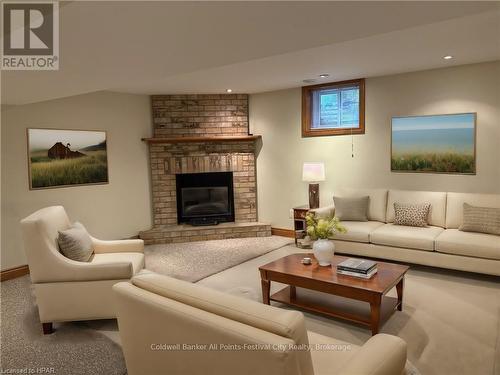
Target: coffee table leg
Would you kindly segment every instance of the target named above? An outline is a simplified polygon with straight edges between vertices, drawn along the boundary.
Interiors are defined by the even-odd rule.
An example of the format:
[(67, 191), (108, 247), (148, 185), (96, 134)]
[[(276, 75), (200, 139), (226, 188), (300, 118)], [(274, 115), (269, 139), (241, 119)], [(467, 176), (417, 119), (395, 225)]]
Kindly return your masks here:
[(398, 304), (399, 302), (398, 309), (400, 311), (402, 311), (403, 305), (403, 298), (404, 280), (404, 276), (398, 283), (396, 286), (397, 295), (398, 299)]
[(269, 280), (261, 279), (262, 292), (263, 302), (265, 304), (270, 304), (270, 282)]
[(296, 299), (296, 287), (292, 285), (290, 285), (290, 299), (292, 300)]
[(381, 295), (374, 297), (374, 300), (370, 302), (371, 314), (371, 327), (372, 335), (376, 335), (379, 331), (380, 318), (381, 300)]

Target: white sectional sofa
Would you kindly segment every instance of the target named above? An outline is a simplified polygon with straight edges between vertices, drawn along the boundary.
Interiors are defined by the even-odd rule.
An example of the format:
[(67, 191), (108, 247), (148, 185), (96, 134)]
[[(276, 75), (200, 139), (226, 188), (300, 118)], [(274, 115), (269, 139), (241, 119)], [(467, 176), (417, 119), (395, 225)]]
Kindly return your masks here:
[[(465, 232), (458, 230), (463, 221), (463, 204), (467, 203), (475, 206), (500, 208), (500, 195), (463, 193), (391, 190), (383, 189), (341, 189), (334, 194), (340, 197), (354, 197), (369, 196), (368, 221), (343, 221), (348, 233), (335, 235), (336, 252), (361, 256), (394, 260), (412, 263), (500, 276), (500, 236), (473, 232)], [(405, 203), (431, 203), (427, 227), (414, 227), (394, 225), (394, 202)], [(321, 216), (334, 215), (334, 205), (313, 210)]]

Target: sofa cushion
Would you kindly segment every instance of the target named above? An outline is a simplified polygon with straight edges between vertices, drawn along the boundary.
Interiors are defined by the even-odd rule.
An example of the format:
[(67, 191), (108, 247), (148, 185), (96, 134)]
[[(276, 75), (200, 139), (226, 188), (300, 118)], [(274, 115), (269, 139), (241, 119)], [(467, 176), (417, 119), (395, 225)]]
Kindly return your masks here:
[(395, 202), (394, 204), (395, 214), (394, 225), (402, 225), (419, 227), (423, 227), (427, 226), (428, 218), (430, 207), (430, 203), (415, 204), (411, 204)]
[(463, 204), (466, 203), (470, 205), (476, 206), (496, 208), (500, 208), (500, 194), (485, 194), (463, 193), (453, 193), (451, 192), (447, 194), (446, 224), (446, 228), (453, 229), (458, 229), (463, 222)]
[(476, 232), (496, 235), (500, 237), (500, 208), (480, 207), (474, 206), (464, 203), (463, 211), (463, 224), (459, 228), (459, 230), (469, 232)]
[(105, 264), (128, 263), (132, 264), (133, 275), (144, 269), (145, 263), (144, 253), (130, 252), (125, 252), (123, 253), (108, 253), (94, 254), (89, 261), (93, 264)]
[(369, 243), (370, 239), (370, 234), (377, 228), (385, 224), (378, 221), (342, 221), (341, 224), (347, 229), (347, 233), (340, 233), (335, 235), (333, 239), (341, 240), (358, 242)]
[(407, 248), (430, 251), (434, 251), (434, 243), (435, 239), (444, 229), (435, 226), (423, 227), (413, 227), (390, 224), (386, 224), (372, 231), (370, 238), (370, 242), (375, 244)]
[(500, 236), (490, 234), (467, 232), (463, 232), (456, 229), (447, 229), (440, 234), (436, 239), (436, 251), (443, 253), (483, 258), (500, 260)]
[(394, 206), (395, 202), (412, 204), (419, 203), (429, 203), (431, 204), (428, 223), (433, 226), (445, 227), (446, 205), (446, 198), (447, 194), (444, 192), (411, 191), (398, 190), (389, 190), (387, 208), (387, 222), (390, 223), (394, 222), (395, 215)]
[(385, 222), (386, 220), (387, 191), (387, 189), (368, 189), (340, 188), (335, 191), (335, 195), (341, 197), (356, 197), (369, 196), (368, 212), (367, 213), (368, 220)]
[(84, 226), (80, 222), (75, 222), (72, 227), (58, 232), (58, 242), (61, 253), (65, 255), (68, 258), (77, 261), (84, 262), (88, 262), (93, 252), (93, 246), (91, 237)]
[(335, 215), (339, 220), (344, 221), (368, 221), (367, 214), (369, 202), (369, 196), (355, 197), (334, 197)]

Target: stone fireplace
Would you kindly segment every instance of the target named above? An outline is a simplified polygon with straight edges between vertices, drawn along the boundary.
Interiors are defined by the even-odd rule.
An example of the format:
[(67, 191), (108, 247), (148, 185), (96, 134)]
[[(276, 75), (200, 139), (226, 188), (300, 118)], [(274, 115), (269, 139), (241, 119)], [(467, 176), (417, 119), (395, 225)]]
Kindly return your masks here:
[[(140, 233), (140, 237), (148, 244), (194, 241), (216, 239), (263, 236), (271, 235), (271, 225), (257, 222), (256, 169), (256, 144), (261, 137), (248, 134), (248, 96), (240, 94), (222, 94), (220, 95), (166, 95), (152, 96), (154, 138), (144, 139), (149, 145), (153, 207), (153, 228)], [(190, 180), (194, 188), (210, 188), (210, 183), (201, 181), (203, 176), (219, 175), (223, 172), (230, 172), (232, 176), (232, 217), (225, 215), (226, 221), (220, 216), (219, 225), (193, 226), (182, 220), (179, 211), (182, 200), (178, 201), (178, 181)], [(204, 209), (216, 207), (223, 199), (225, 193), (221, 190), (213, 190), (198, 191), (197, 199), (192, 199), (197, 193), (193, 190), (188, 192), (191, 212), (198, 210), (197, 216)], [(217, 197), (217, 204), (209, 203), (209, 195)]]

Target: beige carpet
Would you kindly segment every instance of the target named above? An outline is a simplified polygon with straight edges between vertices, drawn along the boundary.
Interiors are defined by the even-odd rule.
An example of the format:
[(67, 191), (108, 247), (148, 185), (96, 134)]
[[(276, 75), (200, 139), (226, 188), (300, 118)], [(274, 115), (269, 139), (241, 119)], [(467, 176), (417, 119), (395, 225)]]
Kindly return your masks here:
[[(500, 337), (500, 278), (416, 266), (412, 266), (406, 277), (403, 311), (395, 313), (382, 328), (380, 332), (393, 334), (403, 338), (408, 344), (408, 358), (423, 375), (500, 375)], [(222, 272), (201, 280), (200, 284), (234, 294), (261, 301), (260, 280), (258, 266), (292, 253), (305, 251), (292, 246), (287, 246)], [(369, 339), (370, 333), (367, 329), (349, 323), (312, 314), (306, 313), (307, 326), (309, 330), (355, 344), (361, 345)], [(284, 286), (273, 282), (271, 292), (277, 291)], [(395, 296), (394, 290), (390, 294)]]
[(85, 323), (64, 323), (56, 325), (56, 332), (50, 335), (43, 335), (34, 299), (31, 293), (31, 283), (28, 275), (12, 280), (1, 282), (1, 305), (0, 374), (30, 374), (83, 375), (93, 374), (98, 375), (122, 375), (126, 373), (126, 369), (121, 347), (101, 333), (89, 328)]
[(275, 250), (293, 242), (290, 238), (276, 236), (265, 237), (233, 239), (170, 244), (150, 245), (145, 247), (146, 269), (165, 275), (188, 281), (195, 282), (244, 262)]

